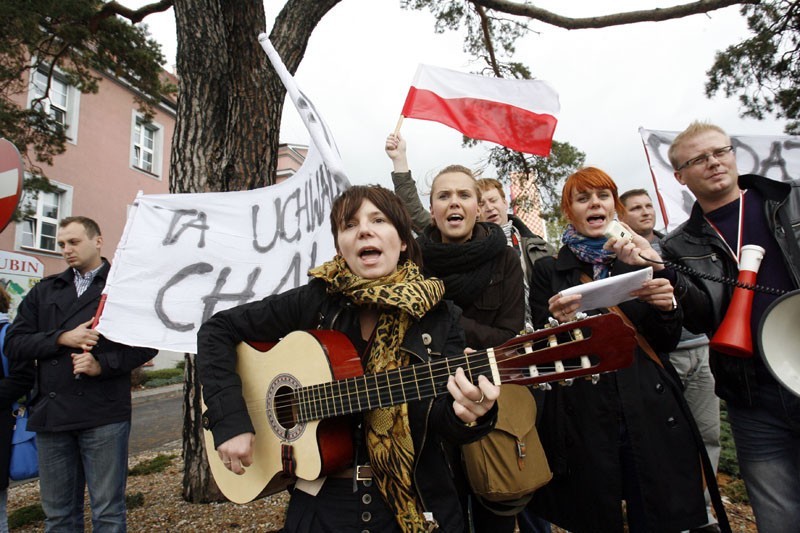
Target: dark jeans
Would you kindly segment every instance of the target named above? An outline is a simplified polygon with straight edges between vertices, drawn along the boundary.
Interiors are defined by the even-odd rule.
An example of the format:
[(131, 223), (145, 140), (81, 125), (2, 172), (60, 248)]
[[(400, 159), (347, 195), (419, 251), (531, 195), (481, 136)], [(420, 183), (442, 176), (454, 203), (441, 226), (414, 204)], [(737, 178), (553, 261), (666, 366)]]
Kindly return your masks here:
[(87, 485), (89, 491), (93, 532), (126, 532), (125, 491), (128, 467), (128, 442), (130, 430), (130, 420), (83, 430), (56, 432), (37, 432), (41, 503), (46, 516), (45, 531), (74, 532), (84, 532), (84, 492)]
[(759, 405), (755, 407), (738, 407), (728, 404), (728, 413), (736, 448), (739, 466), (755, 516), (758, 530), (771, 533), (797, 532), (800, 522), (800, 399), (777, 383), (759, 385)]

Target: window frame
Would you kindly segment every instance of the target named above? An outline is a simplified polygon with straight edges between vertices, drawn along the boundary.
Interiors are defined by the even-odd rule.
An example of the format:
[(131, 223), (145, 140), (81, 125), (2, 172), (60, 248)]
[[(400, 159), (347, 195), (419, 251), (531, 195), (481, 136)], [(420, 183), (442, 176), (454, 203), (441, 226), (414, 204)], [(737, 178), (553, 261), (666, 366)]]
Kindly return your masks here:
[[(42, 191), (38, 193), (36, 212), (33, 216), (25, 216), (23, 220), (16, 224), (15, 250), (57, 256), (61, 255), (54, 234), (53, 239), (53, 249), (41, 248), (41, 229), (43, 224), (50, 223), (54, 225), (56, 233), (59, 221), (72, 215), (73, 187), (69, 185), (52, 180), (49, 181), (56, 189), (55, 193), (59, 200), (57, 218), (45, 217), (43, 213)], [(30, 219), (34, 219), (33, 244), (25, 243), (27, 224)], [(27, 197), (29, 193), (25, 192), (20, 205), (20, 209), (26, 209), (25, 202), (31, 201)]]
[[(72, 144), (77, 144), (78, 140), (78, 130), (80, 106), (80, 92), (73, 86), (67, 83), (66, 75), (59, 68), (53, 70), (52, 80), (64, 86), (65, 92), (65, 104), (53, 103), (53, 99), (50, 93), (54, 92), (54, 87), (52, 81), (50, 86), (48, 96), (41, 102), (45, 107), (45, 111), (49, 114), (52, 107), (61, 110), (64, 114), (65, 133), (67, 137), (67, 141)], [(33, 108), (33, 102), (39, 97), (39, 91), (36, 84), (36, 78), (37, 74), (47, 78), (49, 67), (48, 65), (40, 65), (39, 68), (32, 69), (29, 78), (29, 86), (27, 104), (28, 108)]]
[[(164, 148), (164, 139), (165, 129), (163, 125), (155, 121), (145, 122), (143, 115), (136, 110), (132, 110), (129, 165), (131, 169), (142, 173), (154, 179), (162, 180), (162, 172)], [(137, 148), (140, 148), (142, 153), (148, 152), (152, 154), (152, 168), (148, 170), (139, 165), (140, 158), (137, 158)], [(141, 134), (137, 136), (137, 127), (142, 132), (149, 131), (153, 133), (152, 142), (152, 150), (143, 145), (143, 139)]]

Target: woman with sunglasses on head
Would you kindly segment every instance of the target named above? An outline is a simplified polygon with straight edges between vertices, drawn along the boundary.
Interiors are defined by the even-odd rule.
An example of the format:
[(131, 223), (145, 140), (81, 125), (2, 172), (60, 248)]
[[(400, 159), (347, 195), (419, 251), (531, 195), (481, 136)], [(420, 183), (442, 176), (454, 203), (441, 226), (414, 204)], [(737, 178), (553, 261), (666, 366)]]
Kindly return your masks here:
[[(622, 532), (626, 521), (630, 532), (678, 532), (707, 523), (700, 460), (701, 447), (694, 422), (684, 402), (678, 379), (667, 357), (680, 338), (682, 314), (673, 297), (673, 288), (666, 278), (654, 278), (630, 294), (636, 298), (618, 305), (655, 352), (649, 357), (641, 340), (632, 366), (601, 376), (598, 383), (576, 379), (572, 386), (556, 387), (546, 393), (539, 430), (555, 478), (535, 494), (529, 509), (559, 526), (574, 532)], [(580, 304), (580, 295), (563, 296), (560, 291), (587, 282), (641, 269), (639, 256), (658, 258), (645, 239), (626, 228), (633, 239), (608, 239), (603, 235), (617, 213), (624, 211), (613, 179), (600, 169), (587, 167), (569, 176), (562, 191), (561, 208), (569, 222), (562, 237), (563, 245), (556, 257), (543, 258), (535, 262), (530, 304), (535, 326), (543, 327), (551, 316), (562, 323), (574, 320)], [(586, 311), (590, 315), (610, 311), (602, 309)], [(622, 500), (626, 505), (624, 518)]]
[[(391, 192), (379, 186), (352, 186), (334, 201), (330, 218), (337, 254), (334, 259), (310, 271), (311, 281), (305, 286), (215, 314), (199, 330), (197, 363), (209, 421), (219, 459), (234, 473), (241, 473), (253, 463), (254, 430), (242, 396), (241, 382), (235, 371), (237, 344), (243, 341), (277, 341), (294, 330), (333, 329), (345, 334), (361, 358), (364, 371), (369, 374), (462, 354), (465, 346), (457, 308), (441, 298), (445, 291), (441, 280), (422, 277), (420, 250), (412, 234), (409, 216), (401, 201)], [(460, 367), (447, 378), (447, 393), (433, 398), (373, 409), (352, 417), (352, 439), (355, 455), (353, 466), (315, 483), (299, 481), (292, 492), (283, 532), (427, 531), (462, 532), (466, 527), (463, 505), (463, 489), (452, 478), (458, 446), (478, 439), (490, 431), (496, 418), (499, 389), (482, 375), (472, 384)], [(362, 464), (369, 464), (372, 479), (361, 478)]]

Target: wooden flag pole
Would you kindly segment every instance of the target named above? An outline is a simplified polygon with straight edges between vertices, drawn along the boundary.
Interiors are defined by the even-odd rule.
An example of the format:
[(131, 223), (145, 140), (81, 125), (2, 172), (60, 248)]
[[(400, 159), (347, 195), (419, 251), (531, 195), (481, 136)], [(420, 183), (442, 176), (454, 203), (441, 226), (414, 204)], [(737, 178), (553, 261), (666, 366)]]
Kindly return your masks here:
[(394, 135), (398, 135), (402, 125), (404, 117), (403, 115), (400, 115), (394, 131)]

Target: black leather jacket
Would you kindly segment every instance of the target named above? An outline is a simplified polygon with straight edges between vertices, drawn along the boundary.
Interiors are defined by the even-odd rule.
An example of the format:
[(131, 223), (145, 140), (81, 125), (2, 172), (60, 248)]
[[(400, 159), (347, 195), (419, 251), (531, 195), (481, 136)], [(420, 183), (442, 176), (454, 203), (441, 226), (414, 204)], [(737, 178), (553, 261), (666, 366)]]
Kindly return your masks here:
[[(777, 242), (783, 254), (784, 263), (796, 289), (800, 286), (800, 181), (780, 182), (755, 175), (744, 175), (739, 177), (739, 186), (743, 189), (755, 189), (761, 193), (765, 200), (766, 223)], [(662, 250), (665, 258), (705, 274), (736, 279), (738, 275), (738, 266), (728, 252), (725, 244), (705, 219), (699, 204), (695, 203), (689, 220), (668, 234), (662, 242)], [(728, 285), (676, 272), (673, 282), (676, 296), (680, 301), (685, 313), (684, 326), (694, 333), (706, 333), (711, 337), (723, 319), (734, 290)], [(754, 385), (756, 361), (752, 360), (723, 356), (711, 350), (711, 365), (715, 375), (717, 396), (740, 405), (752, 405), (756, 391)]]
[[(313, 279), (308, 284), (284, 293), (217, 313), (202, 325), (198, 333), (197, 366), (207, 410), (203, 417), (205, 426), (213, 432), (216, 446), (239, 434), (255, 431), (241, 394), (241, 383), (235, 371), (236, 360), (235, 347), (240, 341), (274, 342), (294, 330), (331, 329), (341, 331), (351, 338), (361, 332), (358, 328), (358, 307), (342, 296), (327, 294), (324, 281)], [(463, 531), (465, 526), (461, 505), (463, 487), (455, 477), (459, 468), (450, 463), (458, 445), (478, 440), (492, 429), (496, 420), (496, 407), (479, 420), (476, 426), (468, 427), (456, 417), (449, 394), (440, 394), (436, 399), (408, 402), (409, 422), (415, 449), (414, 484), (427, 511), (432, 511), (443, 532)], [(400, 348), (411, 356), (411, 365), (439, 357), (463, 353), (465, 342), (459, 320), (459, 309), (450, 302), (442, 302), (409, 327)]]

